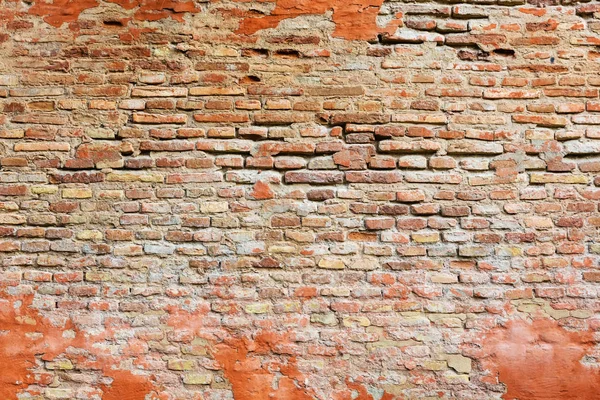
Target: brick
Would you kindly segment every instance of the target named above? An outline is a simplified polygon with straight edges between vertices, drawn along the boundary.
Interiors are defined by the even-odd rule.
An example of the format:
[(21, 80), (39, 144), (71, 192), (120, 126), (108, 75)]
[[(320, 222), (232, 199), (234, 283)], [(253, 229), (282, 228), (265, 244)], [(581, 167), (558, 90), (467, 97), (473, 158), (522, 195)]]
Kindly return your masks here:
[(395, 226), (395, 218), (380, 217), (378, 218), (367, 218), (364, 220), (366, 229), (372, 230), (376, 230), (389, 229)]
[(552, 115), (551, 116), (539, 115), (533, 115), (513, 114), (512, 118), (513, 122), (517, 123), (526, 124), (533, 124), (544, 127), (563, 127), (567, 125), (568, 121), (565, 117)]
[(304, 123), (312, 121), (312, 116), (308, 114), (301, 113), (281, 112), (264, 112), (260, 113), (254, 113), (254, 123), (260, 125), (287, 125), (297, 123)]
[(274, 227), (295, 227), (300, 226), (301, 222), (299, 217), (289, 216), (275, 216), (271, 218), (271, 226)]
[(520, 90), (498, 89), (486, 89), (483, 93), (483, 98), (488, 99), (535, 99), (540, 97), (540, 92), (536, 90)]
[(579, 184), (587, 184), (588, 180), (587, 176), (583, 175), (563, 175), (559, 174), (539, 173), (532, 173), (530, 176), (530, 181), (532, 184), (549, 183)]
[(248, 114), (244, 113), (207, 113), (203, 114), (194, 114), (193, 119), (200, 123), (212, 123), (210, 122), (219, 123), (242, 123), (249, 122), (249, 118)]
[(134, 97), (185, 97), (188, 93), (188, 89), (183, 87), (136, 87), (131, 90), (131, 96)]
[(299, 183), (322, 184), (329, 184), (342, 183), (344, 179), (344, 173), (335, 171), (290, 171), (285, 173), (285, 179), (286, 183)]
[(25, 185), (0, 185), (0, 196), (25, 196), (27, 193), (27, 186)]
[(216, 182), (220, 182), (224, 179), (222, 173), (214, 171), (216, 172), (192, 173), (176, 173), (170, 174), (166, 176), (166, 184), (183, 183), (199, 183)]
[(245, 91), (243, 87), (214, 87), (209, 86), (205, 87), (193, 87), (189, 89), (189, 96), (233, 96), (243, 95)]
[(187, 121), (187, 115), (183, 114), (174, 114), (172, 115), (164, 114), (135, 113), (133, 115), (133, 122), (143, 124), (185, 124)]
[(213, 377), (212, 373), (186, 373), (183, 378), (183, 383), (187, 385), (207, 385), (211, 384)]
[(50, 87), (47, 88), (13, 88), (9, 90), (9, 95), (12, 97), (41, 97), (60, 96), (65, 94), (64, 88)]
[(73, 95), (77, 96), (86, 97), (122, 97), (126, 95), (128, 91), (128, 87), (123, 85), (109, 85), (105, 86), (77, 86), (73, 87), (72, 91)]
[(15, 143), (14, 148), (15, 151), (67, 151), (71, 150), (71, 146), (69, 143), (61, 142), (18, 142), (20, 143)]
[(347, 182), (354, 183), (397, 183), (402, 181), (402, 176), (399, 172), (395, 171), (369, 171), (361, 172), (356, 171), (345, 172), (345, 178)]
[(194, 143), (192, 142), (181, 140), (173, 140), (171, 141), (166, 141), (162, 142), (156, 141), (142, 141), (139, 147), (141, 151), (189, 151), (194, 149), (195, 147)]
[(475, 142), (466, 141), (458, 143), (451, 143), (447, 150), (448, 154), (502, 154), (504, 150), (502, 145), (495, 143), (483, 143)]
[(404, 141), (388, 140), (384, 140), (379, 143), (379, 150), (383, 152), (415, 153), (426, 152), (424, 153), (433, 152), (437, 152), (441, 147), (439, 143), (432, 141), (425, 140), (415, 141)]

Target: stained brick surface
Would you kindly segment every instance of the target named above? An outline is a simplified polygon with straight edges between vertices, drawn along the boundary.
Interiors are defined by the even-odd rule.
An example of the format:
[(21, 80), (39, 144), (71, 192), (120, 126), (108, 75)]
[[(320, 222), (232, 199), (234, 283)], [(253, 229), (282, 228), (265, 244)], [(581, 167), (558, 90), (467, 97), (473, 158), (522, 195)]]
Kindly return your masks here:
[(598, 330), (600, 157), (600, 3), (559, 0), (499, 0), (458, 2), (365, 0), (0, 0), (0, 399), (325, 400), (455, 399), (588, 400), (600, 397)]

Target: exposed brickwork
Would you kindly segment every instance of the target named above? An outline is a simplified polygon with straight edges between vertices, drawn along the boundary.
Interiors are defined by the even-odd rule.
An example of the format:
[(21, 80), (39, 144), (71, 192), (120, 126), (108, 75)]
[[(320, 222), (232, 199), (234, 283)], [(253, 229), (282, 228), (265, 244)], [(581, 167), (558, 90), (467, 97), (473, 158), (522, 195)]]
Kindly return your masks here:
[(0, 399), (388, 400), (393, 399), (595, 399), (600, 389), (598, 333), (600, 157), (600, 4), (553, 0), (495, 0), (460, 3), (371, 0), (25, 0), (0, 1)]

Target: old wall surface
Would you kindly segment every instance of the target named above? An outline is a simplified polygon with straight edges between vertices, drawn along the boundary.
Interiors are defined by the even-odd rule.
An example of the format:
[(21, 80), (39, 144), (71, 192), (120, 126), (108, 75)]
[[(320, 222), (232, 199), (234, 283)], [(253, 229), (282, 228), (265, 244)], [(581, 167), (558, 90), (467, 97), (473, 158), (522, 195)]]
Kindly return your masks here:
[(0, 399), (144, 399), (327, 400), (452, 399), (596, 399), (600, 397), (598, 290), (600, 167), (600, 4), (553, 0), (475, 0), (464, 3), (367, 0), (0, 0)]

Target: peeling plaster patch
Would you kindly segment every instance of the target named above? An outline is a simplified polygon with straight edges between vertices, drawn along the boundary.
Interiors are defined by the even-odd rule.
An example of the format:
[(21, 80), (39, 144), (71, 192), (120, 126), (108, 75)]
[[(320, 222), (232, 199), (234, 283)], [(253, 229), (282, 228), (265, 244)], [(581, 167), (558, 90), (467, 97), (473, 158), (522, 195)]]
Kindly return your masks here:
[(263, 29), (274, 28), (283, 20), (305, 15), (322, 15), (333, 9), (332, 19), (336, 26), (332, 36), (352, 40), (371, 40), (376, 39), (379, 33), (392, 33), (398, 24), (394, 19), (396, 26), (391, 23), (385, 29), (377, 26), (377, 17), (384, 0), (281, 0), (277, 0), (275, 9), (268, 16), (248, 17), (242, 20), (237, 33), (244, 34), (253, 34)]
[[(107, 0), (108, 2), (117, 4), (126, 10), (131, 10), (135, 9), (134, 18), (141, 21), (154, 21), (169, 18), (182, 22), (185, 14), (199, 12), (193, 0)], [(94, 8), (99, 6), (98, 0), (34, 0), (33, 6), (28, 11), (29, 14), (41, 16), (45, 22), (55, 27), (60, 27), (62, 24), (76, 21), (81, 13), (88, 9)]]
[(481, 362), (483, 369), (489, 371), (486, 381), (493, 384), (499, 382), (505, 384), (507, 390), (502, 398), (508, 400), (519, 399), (568, 400), (596, 398), (600, 390), (600, 371), (582, 363), (586, 355), (594, 346), (593, 331), (569, 331), (558, 325), (554, 319), (537, 319), (532, 322), (521, 320), (512, 320), (503, 327), (496, 328), (482, 339), (482, 347)]

